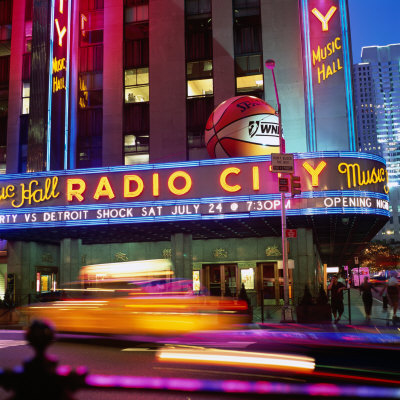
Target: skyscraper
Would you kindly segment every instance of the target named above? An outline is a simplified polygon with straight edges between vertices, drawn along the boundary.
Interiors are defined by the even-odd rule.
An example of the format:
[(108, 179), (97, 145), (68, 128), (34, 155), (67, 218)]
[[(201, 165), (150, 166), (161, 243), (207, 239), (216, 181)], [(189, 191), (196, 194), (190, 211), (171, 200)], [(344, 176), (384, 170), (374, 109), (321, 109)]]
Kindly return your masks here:
[(379, 239), (400, 240), (400, 223), (398, 215), (398, 204), (400, 184), (400, 73), (399, 69), (400, 61), (400, 44), (392, 44), (385, 46), (369, 46), (362, 49), (361, 58), (362, 62), (354, 65), (354, 79), (355, 101), (357, 113), (356, 119), (358, 131), (359, 151), (373, 153), (381, 156), (386, 159), (389, 178), (391, 205), (391, 219), (378, 235)]
[(363, 47), (361, 56), (362, 62), (354, 66), (354, 76), (356, 99), (358, 133), (359, 139), (359, 150), (380, 155), (386, 159), (391, 187), (400, 185), (400, 73), (399, 69), (400, 57), (400, 43), (386, 46), (379, 46)]

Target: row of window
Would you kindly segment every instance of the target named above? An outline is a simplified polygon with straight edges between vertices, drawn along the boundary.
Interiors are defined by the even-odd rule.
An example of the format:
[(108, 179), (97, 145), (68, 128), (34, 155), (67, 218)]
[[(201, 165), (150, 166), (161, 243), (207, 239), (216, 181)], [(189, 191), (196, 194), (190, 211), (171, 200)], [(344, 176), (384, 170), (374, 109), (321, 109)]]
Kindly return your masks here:
[[(149, 103), (150, 99), (149, 80), (149, 9), (148, 0), (124, 0), (124, 101), (123, 122), (125, 163), (147, 162), (145, 157), (132, 157), (136, 154), (149, 154)], [(79, 0), (80, 31), (78, 63), (79, 79), (78, 122), (78, 151), (77, 168), (101, 166), (103, 83), (103, 53), (104, 5), (103, 0)], [(205, 122), (214, 108), (213, 96), (214, 92), (213, 81), (211, 0), (185, 0), (185, 24), (186, 60), (188, 143), (189, 148), (203, 146), (203, 134)], [(259, 0), (233, 0), (234, 10), (234, 39), (236, 86), (236, 94), (250, 93), (263, 98), (263, 71), (260, 8)], [(32, 21), (26, 18), (25, 29), (26, 53), (23, 60), (22, 114), (29, 114), (31, 55)], [(32, 10), (32, 0), (26, 2), (28, 9)]]

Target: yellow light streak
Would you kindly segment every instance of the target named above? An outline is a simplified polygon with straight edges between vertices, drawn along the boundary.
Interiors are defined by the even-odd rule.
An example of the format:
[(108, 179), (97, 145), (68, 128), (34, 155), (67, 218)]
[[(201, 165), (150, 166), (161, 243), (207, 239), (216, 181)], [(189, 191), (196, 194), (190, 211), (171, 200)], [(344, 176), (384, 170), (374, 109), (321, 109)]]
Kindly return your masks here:
[(275, 353), (261, 353), (237, 351), (213, 349), (189, 349), (168, 348), (160, 350), (157, 354), (157, 358), (161, 361), (176, 362), (194, 362), (224, 365), (253, 367), (269, 369), (290, 370), (298, 372), (309, 373), (315, 370), (315, 360), (309, 357)]

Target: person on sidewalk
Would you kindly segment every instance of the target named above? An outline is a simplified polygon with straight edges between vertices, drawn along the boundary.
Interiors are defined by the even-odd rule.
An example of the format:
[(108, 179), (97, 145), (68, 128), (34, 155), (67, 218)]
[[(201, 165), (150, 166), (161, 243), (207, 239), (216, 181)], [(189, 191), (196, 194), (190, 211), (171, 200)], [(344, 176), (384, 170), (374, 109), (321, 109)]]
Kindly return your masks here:
[(398, 307), (399, 299), (399, 286), (397, 278), (397, 271), (391, 271), (391, 276), (388, 280), (387, 285), (387, 295), (389, 299), (389, 303), (390, 303), (393, 309), (393, 320), (397, 319), (397, 315), (396, 315)]
[(382, 302), (383, 306), (382, 310), (385, 312), (387, 312), (388, 306), (387, 286), (386, 283), (381, 291)]
[(368, 323), (371, 319), (371, 315), (373, 300), (372, 290), (376, 291), (377, 293), (377, 290), (369, 281), (368, 277), (366, 276), (365, 275), (363, 283), (361, 284), (360, 289), (362, 293), (362, 301), (363, 299), (364, 308), (366, 316), (366, 320)]
[(338, 276), (334, 275), (327, 290), (330, 290), (331, 296), (331, 305), (332, 311), (334, 318), (335, 323), (339, 322), (344, 311), (343, 296), (343, 290), (345, 289), (345, 285), (342, 282), (338, 281)]

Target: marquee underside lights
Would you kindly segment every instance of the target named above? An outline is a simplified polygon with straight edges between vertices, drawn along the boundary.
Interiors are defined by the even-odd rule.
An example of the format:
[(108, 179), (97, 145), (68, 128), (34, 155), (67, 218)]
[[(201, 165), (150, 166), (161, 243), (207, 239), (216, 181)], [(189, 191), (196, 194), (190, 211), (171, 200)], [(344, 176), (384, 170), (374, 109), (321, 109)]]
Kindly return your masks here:
[[(53, 226), (86, 225), (184, 220), (199, 220), (279, 216), (281, 208), (278, 179), (278, 175), (270, 172), (271, 156), (261, 156), (232, 159), (219, 159), (190, 162), (61, 171), (2, 176), (0, 182), (0, 230), (35, 228)], [(372, 214), (389, 216), (389, 210), (386, 167), (382, 158), (366, 154), (345, 152), (324, 152), (295, 154), (295, 170), (302, 183), (302, 194), (285, 200), (285, 207), (288, 215), (309, 215), (347, 213)]]

